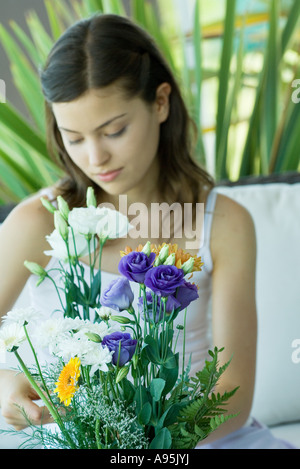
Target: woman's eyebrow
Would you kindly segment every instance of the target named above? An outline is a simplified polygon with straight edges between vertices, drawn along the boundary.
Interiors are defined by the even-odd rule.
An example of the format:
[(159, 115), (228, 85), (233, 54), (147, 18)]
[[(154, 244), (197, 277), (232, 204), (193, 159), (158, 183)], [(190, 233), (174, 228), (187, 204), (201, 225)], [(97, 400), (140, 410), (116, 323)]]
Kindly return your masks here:
[[(120, 115), (119, 115), (111, 119), (100, 125), (95, 129), (94, 128), (94, 132), (110, 124), (116, 120), (121, 118), (125, 116), (127, 114), (125, 113)], [(62, 127), (57, 127), (61, 130), (63, 130), (67, 132), (73, 133), (80, 134), (81, 132), (64, 128)]]

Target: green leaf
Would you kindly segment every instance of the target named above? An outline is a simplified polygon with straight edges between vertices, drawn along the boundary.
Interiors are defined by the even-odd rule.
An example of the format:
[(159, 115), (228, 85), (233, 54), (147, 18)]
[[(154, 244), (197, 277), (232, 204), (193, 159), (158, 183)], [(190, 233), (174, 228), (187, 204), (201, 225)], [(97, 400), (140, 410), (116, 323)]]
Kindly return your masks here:
[(56, 10), (51, 0), (44, 0), (44, 2), (47, 12), (49, 23), (51, 28), (52, 36), (55, 41), (60, 37), (64, 30), (64, 26), (60, 15), (58, 15)]
[(32, 148), (39, 153), (40, 153), (41, 157), (49, 160), (45, 141), (20, 115), (9, 103), (5, 103), (0, 105), (0, 120), (2, 125), (14, 133), (16, 138), (21, 144), (24, 143), (28, 144), (29, 143)]
[(123, 393), (124, 398), (128, 405), (132, 403), (134, 399), (136, 391), (136, 389), (131, 381), (130, 381), (126, 378), (124, 378), (120, 383), (121, 388)]
[(279, 70), (278, 66), (279, 60), (279, 43), (278, 18), (279, 14), (278, 9), (278, 0), (272, 0), (270, 3), (270, 10), (269, 33), (268, 42), (265, 55), (265, 77), (262, 98), (261, 141), (262, 148), (261, 155), (262, 170), (265, 175), (268, 171), (270, 155), (277, 126), (278, 116), (278, 98), (279, 76)]
[(169, 393), (173, 388), (178, 378), (178, 366), (179, 354), (178, 352), (175, 356), (176, 364), (177, 365), (171, 368), (167, 368), (162, 365), (160, 368), (159, 373), (159, 377), (166, 381), (165, 387), (163, 391), (163, 395), (165, 395)]
[(148, 402), (151, 404), (151, 397), (149, 393), (145, 387), (141, 385), (136, 389), (134, 399), (135, 405), (135, 409), (136, 415), (140, 415), (139, 414), (145, 404)]
[(147, 425), (149, 422), (151, 418), (152, 412), (152, 407), (150, 403), (148, 402), (146, 402), (143, 406), (138, 415), (138, 422), (142, 425)]
[(96, 274), (94, 276), (92, 281), (90, 294), (91, 296), (91, 304), (96, 304), (96, 302), (97, 298), (100, 293), (101, 283), (101, 272), (99, 269)]
[(149, 389), (150, 389), (150, 393), (154, 401), (157, 402), (161, 399), (162, 393), (166, 384), (166, 382), (164, 379), (160, 378), (156, 378), (151, 381)]
[(20, 26), (14, 21), (10, 21), (10, 26), (14, 32), (16, 36), (26, 51), (33, 64), (36, 66), (38, 66), (40, 62), (39, 56), (37, 52), (34, 44), (32, 41)]
[(144, 342), (147, 345), (143, 348), (142, 352), (149, 360), (150, 361), (155, 364), (159, 364), (160, 360), (160, 353), (158, 343), (152, 336), (149, 335), (145, 337)]
[[(233, 42), (235, 31), (234, 25), (235, 19), (236, 0), (227, 0), (226, 5), (226, 13), (224, 25), (223, 47), (222, 48), (221, 63), (219, 72), (218, 83), (219, 86), (218, 93), (217, 120), (216, 125), (216, 155), (218, 155), (221, 142), (221, 138), (226, 109), (228, 90), (228, 86), (230, 79), (230, 67), (233, 49)], [(227, 177), (226, 170), (223, 165), (221, 173), (217, 177)]]
[(26, 19), (29, 30), (38, 53), (40, 58), (40, 63), (43, 65), (53, 45), (53, 39), (49, 35), (46, 30), (42, 22), (34, 10), (32, 10), (26, 15)]
[(172, 445), (172, 439), (170, 431), (166, 428), (162, 428), (154, 438), (151, 442), (149, 446), (149, 449), (170, 449)]
[(163, 427), (167, 427), (171, 425), (176, 422), (178, 414), (181, 409), (183, 405), (184, 404), (177, 403), (176, 404), (172, 404), (164, 413), (159, 420), (155, 428), (155, 432), (158, 433)]

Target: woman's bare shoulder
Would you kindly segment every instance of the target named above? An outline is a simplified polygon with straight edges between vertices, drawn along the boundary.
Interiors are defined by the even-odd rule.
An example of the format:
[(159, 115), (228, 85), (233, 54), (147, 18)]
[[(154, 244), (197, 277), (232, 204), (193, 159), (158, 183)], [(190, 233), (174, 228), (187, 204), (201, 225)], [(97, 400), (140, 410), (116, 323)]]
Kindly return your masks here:
[(43, 205), (40, 199), (41, 199), (42, 194), (39, 192), (28, 197), (19, 203), (10, 213), (2, 225), (0, 231), (0, 238), (3, 247), (7, 243), (17, 243), (24, 248), (34, 251), (38, 253), (40, 249), (44, 248), (46, 244), (45, 236), (54, 230), (53, 216)]
[(46, 223), (46, 224), (50, 224), (53, 217), (47, 209), (43, 205), (41, 201), (41, 197), (48, 199), (50, 199), (40, 191), (27, 197), (17, 204), (15, 208), (11, 212), (7, 218), (7, 221), (11, 222), (11, 220), (17, 223), (21, 223), (27, 220), (33, 223), (39, 222), (39, 225)]
[(53, 216), (42, 204), (40, 198), (42, 194), (38, 193), (27, 198), (17, 205), (11, 212), (0, 227), (0, 256), (1, 260), (0, 267), (0, 316), (10, 309), (21, 292), (30, 274), (24, 265), (25, 260), (35, 262), (45, 267), (50, 259), (43, 252), (49, 248), (46, 238), (54, 229)]

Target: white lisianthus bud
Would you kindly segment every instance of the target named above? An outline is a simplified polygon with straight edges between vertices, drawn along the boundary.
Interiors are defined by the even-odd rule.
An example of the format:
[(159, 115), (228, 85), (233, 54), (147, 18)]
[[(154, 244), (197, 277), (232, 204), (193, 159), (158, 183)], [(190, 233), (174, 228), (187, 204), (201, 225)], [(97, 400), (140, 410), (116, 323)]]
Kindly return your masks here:
[(175, 265), (175, 262), (176, 258), (175, 253), (172, 253), (172, 254), (168, 256), (166, 260), (165, 260), (163, 264), (166, 265)]
[(88, 187), (87, 192), (86, 199), (87, 207), (97, 207), (97, 202), (95, 196), (94, 189), (92, 187)]
[(112, 315), (110, 319), (117, 322), (121, 324), (127, 324), (131, 323), (131, 320), (128, 318), (124, 316), (116, 315)]
[(167, 244), (163, 246), (159, 253), (159, 254), (156, 259), (154, 263), (154, 266), (162, 265), (167, 258), (169, 254), (169, 247)]
[(192, 272), (195, 260), (193, 257), (190, 257), (181, 267), (185, 275), (191, 272)]
[(62, 215), (57, 209), (54, 214), (54, 224), (56, 229), (60, 235), (64, 240), (67, 240), (69, 235), (67, 222), (66, 221)]
[(116, 379), (116, 383), (118, 383), (127, 376), (127, 375), (129, 371), (129, 367), (127, 366), (123, 366), (119, 371), (117, 374)]
[(92, 332), (86, 332), (85, 334), (88, 338), (89, 339), (93, 342), (97, 343), (101, 343), (102, 341), (101, 337), (97, 334)]
[(44, 198), (45, 197), (41, 197), (40, 199), (42, 203), (42, 204), (50, 213), (54, 214), (55, 210), (56, 212), (56, 207), (49, 202), (49, 200)]
[(24, 265), (31, 273), (40, 277), (44, 277), (47, 276), (47, 273), (44, 268), (43, 268), (38, 264), (34, 262), (30, 262), (26, 260), (25, 262), (24, 260)]
[(142, 250), (142, 252), (146, 254), (149, 258), (149, 256), (151, 253), (151, 244), (149, 240), (144, 246)]
[(70, 211), (68, 204), (63, 198), (64, 197), (59, 196), (57, 197), (58, 209), (59, 211), (63, 217), (66, 221), (68, 220), (68, 216)]

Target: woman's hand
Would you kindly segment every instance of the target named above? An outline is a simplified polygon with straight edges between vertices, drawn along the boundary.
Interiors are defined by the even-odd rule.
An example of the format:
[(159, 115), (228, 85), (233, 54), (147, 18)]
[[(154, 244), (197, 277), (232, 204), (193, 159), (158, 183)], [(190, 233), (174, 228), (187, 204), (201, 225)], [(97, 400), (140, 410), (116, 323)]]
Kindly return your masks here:
[(33, 401), (40, 400), (40, 398), (31, 386), (25, 375), (11, 370), (0, 370), (0, 406), (2, 415), (8, 424), (13, 426), (15, 430), (19, 431), (27, 427), (31, 424), (35, 425), (39, 425), (53, 422), (48, 410), (46, 407), (38, 405)]

